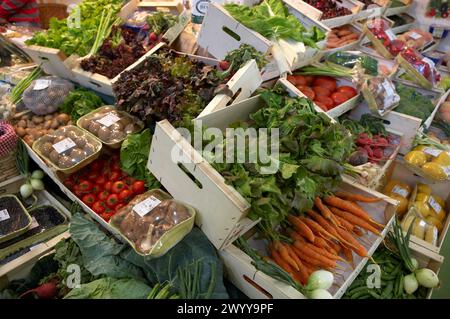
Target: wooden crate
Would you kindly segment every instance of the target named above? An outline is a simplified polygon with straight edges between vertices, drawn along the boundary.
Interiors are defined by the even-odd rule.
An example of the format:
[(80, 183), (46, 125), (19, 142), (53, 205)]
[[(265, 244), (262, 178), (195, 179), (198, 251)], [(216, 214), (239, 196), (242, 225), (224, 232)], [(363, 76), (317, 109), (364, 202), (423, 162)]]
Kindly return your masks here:
[[(76, 65), (76, 57), (67, 57), (61, 50), (34, 45), (27, 45), (22, 48), (32, 59), (37, 65), (40, 65), (47, 74), (61, 77), (70, 80), (76, 79), (72, 71), (72, 70)], [(131, 0), (125, 4), (120, 11), (119, 16), (123, 19), (127, 18), (136, 8), (140, 0)]]
[[(223, 108), (232, 103), (236, 103), (247, 98), (261, 85), (262, 81), (261, 75), (255, 61), (251, 60), (244, 66), (234, 74), (232, 78), (226, 83), (228, 87), (233, 93), (233, 98), (225, 94), (219, 94), (214, 97), (200, 114), (202, 116), (220, 109)], [(219, 60), (179, 52), (178, 54), (186, 56), (190, 58), (204, 63), (208, 65), (217, 66), (219, 65)], [(142, 57), (132, 65), (126, 69), (126, 71), (131, 70), (143, 63), (147, 57), (147, 56)], [(157, 52), (157, 51), (166, 44), (161, 43), (154, 47), (153, 53)], [(119, 80), (119, 76), (112, 80), (112, 84)]]
[[(325, 113), (332, 118), (336, 119), (343, 114), (351, 110), (357, 106), (360, 100), (361, 94), (359, 94), (354, 97), (326, 112)], [(285, 75), (284, 77), (280, 78), (279, 82), (283, 85), (292, 96), (307, 97), (291, 83), (287, 79)], [(344, 78), (337, 78), (337, 82), (338, 86), (345, 85), (351, 86), (357, 89), (353, 83), (349, 80)], [(321, 112), (325, 112), (320, 107), (313, 103), (316, 111)]]
[(410, 11), (408, 10), (412, 7), (412, 3), (408, 5), (401, 6), (395, 7), (388, 7), (384, 13), (385, 16), (387, 17), (403, 13)]
[(322, 19), (323, 12), (317, 9), (313, 6), (301, 0), (290, 0), (294, 8), (305, 14), (314, 20), (320, 21), (325, 25), (330, 28), (332, 28), (348, 24), (359, 19), (358, 15), (364, 5), (360, 2), (355, 0), (343, 0), (336, 2), (339, 7), (344, 7), (350, 10), (353, 13), (348, 15), (333, 18), (329, 19)]
[[(273, 278), (257, 270), (251, 263), (252, 259), (245, 253), (233, 245), (219, 252), (224, 263), (228, 279), (239, 289), (250, 298), (263, 298), (303, 299), (306, 297), (292, 287)], [(386, 225), (380, 238), (372, 233), (364, 235), (366, 243), (360, 242), (368, 251), (368, 255), (371, 256), (380, 244), (387, 233), (393, 221), (397, 202), (380, 193), (368, 189), (344, 178), (343, 189), (371, 197), (378, 197), (383, 199), (376, 204), (363, 205), (364, 209), (376, 220), (381, 223)], [(353, 253), (355, 268), (353, 269), (347, 265), (341, 262), (337, 264), (344, 268), (342, 274), (343, 278), (335, 277), (335, 284), (328, 290), (334, 298), (339, 299), (364, 267), (369, 258), (363, 258)], [(267, 254), (265, 251), (266, 243), (264, 242), (251, 239), (249, 243), (263, 255)]]
[(412, 172), (407, 167), (402, 160), (398, 159), (395, 163), (395, 166), (392, 173), (391, 178), (402, 181), (409, 185), (413, 189), (417, 183), (423, 183), (428, 185), (432, 188), (432, 193), (446, 200), (446, 205), (445, 209), (447, 214), (443, 227), (443, 229), (439, 234), (437, 245), (435, 246), (423, 240), (412, 235), (410, 240), (414, 243), (436, 253), (440, 253), (441, 249), (443, 245), (450, 226), (450, 192), (449, 185), (448, 181), (440, 182), (432, 182)]
[(362, 9), (357, 13), (355, 19), (354, 17), (354, 21), (364, 20), (367, 19), (381, 17), (384, 13), (388, 7), (389, 3), (388, 5), (377, 5), (375, 0), (375, 4), (371, 5), (366, 9)]
[[(224, 59), (227, 53), (238, 48), (243, 43), (249, 44), (262, 53), (267, 54), (272, 47), (273, 43), (258, 33), (246, 27), (233, 18), (221, 5), (211, 3), (208, 8), (208, 11), (204, 18), (201, 30), (198, 39), (198, 44), (213, 56), (218, 59)], [(305, 47), (303, 51), (293, 47), (285, 41), (282, 41), (286, 49), (285, 53), (291, 69), (295, 69), (317, 60), (321, 57), (321, 53), (316, 49)], [(325, 25), (312, 19), (292, 6), (293, 0), (283, 0), (290, 13), (299, 19), (305, 27), (309, 28), (314, 25), (326, 33), (330, 30)], [(325, 41), (317, 42), (318, 48), (323, 48)]]
[(0, 195), (12, 194), (18, 191), (20, 187), (23, 183), (23, 176), (19, 175), (16, 176), (11, 178), (4, 181), (0, 183)]
[[(82, 60), (89, 58), (90, 55), (77, 59), (76, 65), (72, 71), (75, 77), (75, 81), (82, 86), (113, 97), (112, 83), (116, 82), (120, 75), (120, 73), (112, 79), (100, 74), (83, 70), (80, 65)], [(163, 37), (167, 39), (171, 44), (177, 38), (189, 22), (190, 16), (188, 11), (178, 11), (179, 18), (179, 22), (171, 28), (167, 30)], [(142, 60), (155, 52), (156, 46), (150, 50), (142, 57), (137, 62)], [(138, 8), (138, 4), (134, 0), (134, 5), (130, 4), (129, 10), (131, 11), (130, 14)], [(121, 73), (130, 68), (128, 67), (121, 72)], [(152, 7), (156, 9), (160, 7)], [(130, 67), (136, 64), (135, 62)]]

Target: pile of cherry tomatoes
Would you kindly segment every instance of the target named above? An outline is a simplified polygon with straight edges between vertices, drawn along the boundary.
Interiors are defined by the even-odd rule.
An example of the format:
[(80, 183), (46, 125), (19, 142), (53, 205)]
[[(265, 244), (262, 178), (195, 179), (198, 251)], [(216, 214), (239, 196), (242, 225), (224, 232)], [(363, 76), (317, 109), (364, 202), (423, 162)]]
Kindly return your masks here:
[(314, 76), (290, 75), (286, 79), (292, 84), (308, 98), (311, 100), (324, 111), (328, 111), (338, 106), (357, 95), (358, 93), (355, 88), (348, 86), (338, 86), (335, 78), (327, 76)]
[(69, 189), (98, 215), (107, 221), (117, 212), (136, 196), (145, 192), (146, 190), (144, 181), (135, 179), (129, 176), (120, 169), (120, 159), (118, 153), (106, 158), (101, 158), (96, 160), (86, 167), (70, 176), (64, 180), (64, 185)]

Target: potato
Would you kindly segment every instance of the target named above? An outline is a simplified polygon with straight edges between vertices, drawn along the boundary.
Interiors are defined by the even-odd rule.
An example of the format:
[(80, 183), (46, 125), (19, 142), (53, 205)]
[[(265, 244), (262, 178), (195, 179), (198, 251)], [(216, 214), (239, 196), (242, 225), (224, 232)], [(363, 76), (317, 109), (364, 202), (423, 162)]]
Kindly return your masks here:
[(50, 128), (55, 129), (57, 129), (59, 126), (59, 121), (58, 123), (57, 119), (53, 119), (51, 123)]
[(60, 157), (59, 153), (55, 150), (51, 151), (51, 152), (49, 156), (50, 160), (56, 164), (59, 162), (59, 157)]
[(16, 130), (16, 132), (19, 137), (23, 137), (27, 134), (25, 129), (22, 127), (17, 127)]
[(36, 126), (34, 122), (30, 120), (27, 121), (27, 126), (25, 127), (30, 128), (34, 128)]
[(45, 129), (49, 129), (51, 128), (52, 120), (46, 120), (44, 123), (43, 128)]
[(44, 118), (40, 116), (33, 116), (32, 119), (33, 123), (38, 124), (42, 123), (44, 120)]
[(34, 140), (32, 136), (30, 135), (26, 135), (23, 139), (25, 143), (29, 145), (29, 147), (30, 145), (31, 147), (34, 142)]
[(46, 115), (45, 114), (44, 120), (47, 121), (51, 121), (53, 119), (54, 115), (50, 114)]
[(62, 113), (60, 114), (56, 117), (59, 123), (61, 124), (65, 124), (69, 122), (70, 120), (70, 116), (68, 114)]
[(105, 127), (101, 127), (98, 131), (98, 136), (102, 141), (109, 142), (111, 138), (111, 130), (109, 128)]
[(25, 120), (20, 120), (17, 124), (18, 127), (25, 128), (27, 127), (27, 121)]
[(47, 142), (43, 144), (42, 145), (40, 149), (40, 150), (44, 155), (48, 156), (48, 154), (49, 154), (54, 150), (52, 144), (49, 142)]
[(28, 114), (26, 114), (22, 116), (21, 117), (20, 119), (22, 120), (26, 120), (25, 121), (30, 119), (30, 115)]

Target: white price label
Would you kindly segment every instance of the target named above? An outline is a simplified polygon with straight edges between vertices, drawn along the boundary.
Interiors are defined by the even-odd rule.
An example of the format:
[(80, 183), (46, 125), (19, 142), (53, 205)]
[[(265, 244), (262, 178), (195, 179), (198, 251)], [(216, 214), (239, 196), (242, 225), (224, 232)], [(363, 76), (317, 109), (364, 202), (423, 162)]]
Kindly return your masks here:
[(442, 209), (442, 208), (439, 203), (435, 200), (433, 196), (430, 196), (428, 202), (432, 209), (437, 213), (439, 213)]
[(389, 39), (392, 41), (396, 39), (396, 37), (392, 30), (390, 29), (386, 30), (385, 31), (385, 32)]
[(133, 211), (137, 213), (141, 218), (151, 212), (154, 208), (158, 206), (161, 202), (160, 200), (152, 196), (150, 196), (150, 197), (144, 200), (137, 204), (133, 207)]
[(7, 209), (2, 209), (4, 210), (0, 210), (0, 222), (3, 221), (10, 219), (10, 216)]
[(390, 82), (386, 81), (384, 81), (382, 85), (386, 92), (386, 96), (394, 96), (394, 89)]
[(393, 193), (397, 194), (405, 198), (407, 198), (408, 194), (408, 191), (405, 189), (397, 185), (393, 187), (392, 192)]
[(441, 150), (435, 149), (431, 147), (426, 147), (423, 149), (424, 153), (428, 154), (434, 157), (435, 157), (439, 156), (442, 152)]
[(444, 166), (444, 171), (448, 178), (449, 176), (450, 178), (450, 166), (446, 166), (445, 168)]
[(29, 230), (39, 227), (39, 223), (37, 221), (35, 217), (32, 217), (32, 222), (28, 230)]
[(423, 36), (415, 32), (412, 32), (408, 34), (408, 38), (409, 37), (415, 40), (419, 39)]
[(33, 90), (42, 90), (48, 88), (51, 82), (51, 80), (42, 79), (37, 79), (33, 88)]
[(113, 113), (111, 112), (109, 113), (97, 121), (97, 122), (106, 127), (109, 127), (122, 119)]
[(69, 138), (65, 138), (65, 139), (55, 144), (53, 144), (53, 148), (60, 154), (76, 146), (76, 144), (73, 140)]

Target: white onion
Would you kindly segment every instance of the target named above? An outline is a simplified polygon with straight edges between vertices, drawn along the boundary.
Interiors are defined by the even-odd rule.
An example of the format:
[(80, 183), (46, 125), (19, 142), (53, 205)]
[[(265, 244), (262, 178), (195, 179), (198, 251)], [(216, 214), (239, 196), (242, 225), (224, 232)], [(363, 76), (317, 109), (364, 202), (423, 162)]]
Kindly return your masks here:
[(321, 289), (325, 289), (326, 290), (330, 288), (333, 283), (334, 279), (334, 277), (332, 273), (328, 271), (324, 270), (319, 270), (315, 271), (309, 276), (308, 281), (306, 288), (309, 290)]
[(23, 198), (27, 198), (31, 196), (33, 192), (33, 189), (31, 185), (27, 183), (25, 184), (23, 184), (20, 188), (20, 193)]
[(412, 273), (404, 277), (404, 289), (407, 294), (411, 294), (415, 292), (418, 289), (419, 285), (414, 273)]
[(413, 266), (413, 270), (414, 270), (418, 269), (419, 265), (419, 264), (417, 260), (418, 259), (412, 258), (411, 257), (411, 262)]
[(316, 289), (312, 291), (311, 291), (308, 296), (311, 299), (333, 299), (332, 295), (326, 290), (324, 289)]
[(32, 179), (41, 179), (45, 176), (44, 175), (43, 171), (39, 170), (35, 170), (35, 172), (34, 170), (31, 176)]
[(45, 188), (43, 183), (42, 180), (38, 179), (31, 179), (30, 183), (31, 183), (32, 188), (35, 190), (44, 190), (44, 188)]
[(427, 268), (423, 268), (418, 270), (415, 272), (415, 275), (419, 284), (427, 288), (434, 288), (438, 286), (439, 284), (439, 280), (437, 275), (431, 270)]

